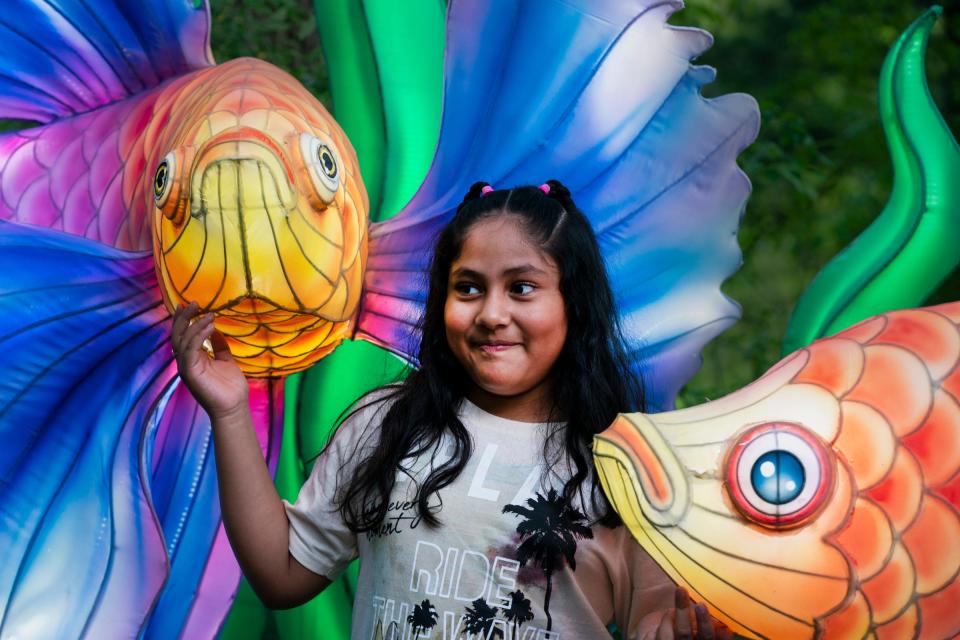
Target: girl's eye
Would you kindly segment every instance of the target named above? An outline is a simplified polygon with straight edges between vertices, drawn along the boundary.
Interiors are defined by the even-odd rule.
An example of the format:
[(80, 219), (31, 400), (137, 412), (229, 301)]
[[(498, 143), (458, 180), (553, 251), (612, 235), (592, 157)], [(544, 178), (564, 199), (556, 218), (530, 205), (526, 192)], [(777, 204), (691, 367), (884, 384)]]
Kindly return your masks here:
[(511, 285), (512, 293), (520, 295), (528, 295), (534, 291), (535, 287), (532, 283), (526, 282), (521, 282)]
[(480, 292), (479, 287), (471, 283), (458, 283), (454, 286), (454, 290), (458, 293), (462, 295), (475, 295)]

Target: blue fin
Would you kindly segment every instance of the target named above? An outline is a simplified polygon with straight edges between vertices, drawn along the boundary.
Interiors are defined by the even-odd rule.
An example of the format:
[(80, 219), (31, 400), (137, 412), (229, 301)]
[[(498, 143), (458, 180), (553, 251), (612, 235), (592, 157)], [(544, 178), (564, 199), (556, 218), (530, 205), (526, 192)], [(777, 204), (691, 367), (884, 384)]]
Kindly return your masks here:
[(0, 16), (0, 119), (22, 119), (44, 123), (97, 108), (149, 89), (172, 77), (213, 64), (209, 43), (209, 10), (205, 1), (198, 6), (193, 0), (7, 0)]
[(168, 573), (162, 533), (151, 508), (143, 457), (146, 446), (143, 428), (175, 376), (168, 342), (168, 315), (160, 299), (149, 253), (127, 253), (66, 234), (0, 222), (0, 346), (6, 371), (0, 383), (0, 550), (0, 637), (137, 637)]
[(369, 260), (357, 336), (411, 358), (418, 340), (412, 331), (423, 307), (423, 282), (436, 232), (449, 220), (471, 183), (484, 179), (499, 188), (561, 179), (595, 227), (637, 366), (643, 373), (649, 410), (670, 408), (678, 391), (700, 365), (700, 348), (739, 316), (739, 307), (720, 292), (720, 284), (738, 268), (741, 257), (735, 234), (751, 185), (736, 164), (736, 156), (756, 137), (760, 114), (754, 99), (738, 93), (705, 100), (699, 89), (714, 78), (713, 70), (690, 63), (713, 42), (706, 32), (666, 25), (668, 16), (683, 5), (679, 0), (493, 0), (480, 8), (471, 3), (451, 3), (448, 18), (443, 117), (436, 156), (420, 190), (396, 217), (372, 227)]
[[(163, 529), (170, 566), (170, 574), (143, 634), (143, 638), (215, 638), (231, 605), (240, 581), (239, 566), (227, 542), (222, 526), (210, 420), (185, 387), (177, 384), (158, 406), (148, 430), (148, 439), (154, 449), (144, 456), (151, 466), (151, 493), (158, 518)], [(283, 423), (283, 379), (250, 380), (250, 400), (253, 423), (271, 473), (276, 469)]]

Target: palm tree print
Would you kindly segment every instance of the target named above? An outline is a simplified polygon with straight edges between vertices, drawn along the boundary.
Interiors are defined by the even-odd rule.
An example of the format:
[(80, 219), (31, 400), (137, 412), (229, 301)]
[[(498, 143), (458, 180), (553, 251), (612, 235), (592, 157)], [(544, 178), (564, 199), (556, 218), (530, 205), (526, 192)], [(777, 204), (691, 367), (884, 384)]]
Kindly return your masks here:
[(413, 640), (419, 637), (420, 632), (431, 629), (437, 624), (438, 614), (434, 605), (428, 599), (424, 599), (420, 605), (414, 605), (413, 612), (407, 617), (406, 621), (412, 625), (413, 636)]
[(492, 607), (485, 602), (483, 598), (479, 598), (471, 602), (474, 608), (466, 607), (466, 615), (464, 616), (465, 628), (468, 633), (483, 634), (482, 637), (487, 639), (499, 637), (503, 639), (503, 629), (493, 626), (499, 609)]
[(547, 582), (543, 608), (547, 618), (547, 631), (552, 630), (552, 618), (548, 609), (552, 591), (552, 576), (554, 571), (563, 567), (565, 561), (572, 570), (576, 569), (575, 556), (577, 545), (575, 540), (593, 537), (592, 531), (585, 523), (587, 517), (572, 506), (551, 487), (546, 497), (539, 493), (526, 501), (527, 506), (508, 504), (502, 509), (503, 513), (511, 513), (523, 518), (516, 530), (522, 541), (517, 550), (517, 560), (522, 567), (532, 558), (544, 573)]
[(525, 597), (521, 590), (517, 590), (509, 593), (510, 599), (510, 606), (504, 610), (504, 616), (506, 620), (513, 623), (514, 627), (513, 638), (520, 638), (520, 630), (525, 622), (532, 620), (534, 616), (531, 605), (531, 601)]

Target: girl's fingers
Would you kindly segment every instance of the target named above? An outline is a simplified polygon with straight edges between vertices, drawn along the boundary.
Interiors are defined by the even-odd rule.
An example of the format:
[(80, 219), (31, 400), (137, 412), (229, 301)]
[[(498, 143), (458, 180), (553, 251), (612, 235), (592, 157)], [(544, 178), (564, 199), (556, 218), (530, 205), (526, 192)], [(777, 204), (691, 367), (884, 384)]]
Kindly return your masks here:
[(698, 632), (696, 637), (701, 640), (715, 640), (716, 636), (714, 630), (714, 626), (707, 609), (705, 605), (697, 603), (694, 608)]
[(209, 337), (213, 348), (213, 355), (216, 360), (227, 361), (232, 361), (233, 359), (227, 342), (222, 334), (218, 331), (214, 329)]
[(675, 593), (675, 612), (673, 629), (678, 640), (692, 639), (693, 635), (689, 597), (685, 589), (678, 587)]
[(196, 302), (191, 302), (185, 307), (178, 306), (175, 310), (173, 316), (173, 324), (171, 330), (171, 341), (175, 346), (180, 343), (184, 332), (190, 324), (190, 320), (198, 314), (198, 306)]
[(212, 314), (205, 314), (199, 318), (192, 324), (185, 329), (177, 346), (178, 350), (178, 356), (183, 357), (191, 357), (198, 354), (201, 348), (203, 341), (209, 337), (212, 330), (213, 317)]

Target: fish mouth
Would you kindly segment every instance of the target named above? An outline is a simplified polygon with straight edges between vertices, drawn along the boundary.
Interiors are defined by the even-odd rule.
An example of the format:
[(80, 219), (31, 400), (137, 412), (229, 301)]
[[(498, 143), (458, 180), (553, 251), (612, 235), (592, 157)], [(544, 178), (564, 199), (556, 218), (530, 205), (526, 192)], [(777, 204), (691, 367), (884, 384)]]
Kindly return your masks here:
[(191, 182), (190, 214), (196, 219), (214, 213), (227, 213), (241, 221), (245, 212), (288, 213), (297, 207), (298, 199), (288, 167), (280, 149), (259, 139), (236, 138), (232, 136), (207, 147), (198, 159)]
[(624, 521), (642, 525), (644, 520), (657, 527), (675, 526), (682, 520), (690, 505), (690, 491), (686, 475), (680, 462), (656, 425), (644, 414), (620, 414), (612, 426), (594, 437), (593, 450), (599, 477), (607, 495)]

